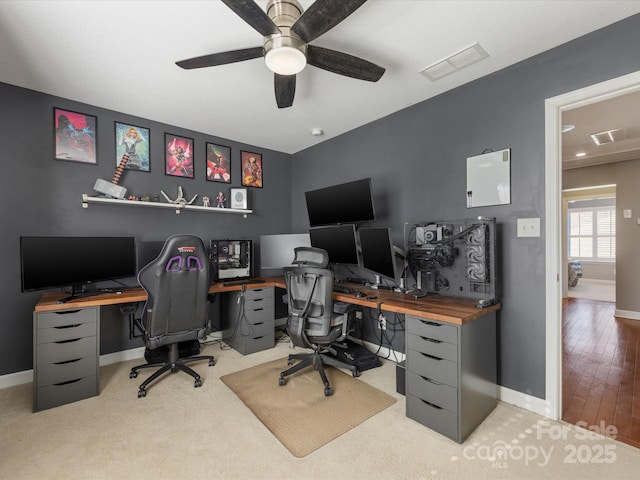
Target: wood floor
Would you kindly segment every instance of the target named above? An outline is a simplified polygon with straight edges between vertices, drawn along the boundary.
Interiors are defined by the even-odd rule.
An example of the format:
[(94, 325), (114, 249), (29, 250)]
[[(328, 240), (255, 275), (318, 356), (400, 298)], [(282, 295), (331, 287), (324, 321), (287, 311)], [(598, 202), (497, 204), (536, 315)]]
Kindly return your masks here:
[(640, 448), (640, 321), (613, 317), (616, 303), (566, 297), (563, 302), (563, 421), (574, 424), (581, 422), (587, 428), (594, 426), (614, 426), (617, 430), (616, 438), (620, 441)]

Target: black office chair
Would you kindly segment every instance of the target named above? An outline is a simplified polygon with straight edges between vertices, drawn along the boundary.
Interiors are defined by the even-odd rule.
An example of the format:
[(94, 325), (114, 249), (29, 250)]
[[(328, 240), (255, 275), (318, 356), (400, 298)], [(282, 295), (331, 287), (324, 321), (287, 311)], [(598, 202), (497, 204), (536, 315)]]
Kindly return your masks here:
[(287, 290), (286, 301), (288, 305), (288, 333), (293, 344), (298, 347), (311, 348), (313, 352), (304, 354), (289, 354), (287, 364), (292, 365), (296, 359), (301, 361), (279, 375), (279, 386), (285, 385), (286, 377), (311, 365), (317, 370), (323, 380), (325, 397), (331, 395), (333, 391), (327, 379), (323, 366), (327, 365), (350, 370), (354, 377), (358, 377), (360, 373), (356, 366), (345, 363), (336, 358), (336, 351), (332, 344), (346, 338), (357, 307), (341, 302), (333, 302), (332, 296), (333, 286), (333, 272), (326, 268), (328, 264), (328, 253), (324, 250), (312, 247), (299, 247), (295, 249), (294, 267), (284, 271)]
[[(191, 235), (175, 235), (167, 239), (159, 256), (139, 271), (138, 281), (147, 294), (147, 300), (143, 314), (144, 336), (146, 346), (145, 357), (148, 363), (131, 368), (130, 378), (136, 378), (140, 369), (159, 368), (139, 386), (138, 397), (145, 397), (148, 385), (167, 371), (173, 373), (180, 370), (190, 375), (195, 379), (194, 386), (199, 387), (203, 384), (200, 375), (186, 365), (186, 363), (201, 360), (208, 360), (211, 367), (215, 364), (214, 356), (192, 356), (181, 358), (180, 346), (184, 347), (184, 353), (189, 354), (199, 353), (199, 339), (205, 338), (209, 307), (208, 292), (210, 283), (209, 272), (209, 262), (203, 242), (199, 237)], [(157, 362), (152, 361), (155, 352), (168, 349), (166, 360)]]

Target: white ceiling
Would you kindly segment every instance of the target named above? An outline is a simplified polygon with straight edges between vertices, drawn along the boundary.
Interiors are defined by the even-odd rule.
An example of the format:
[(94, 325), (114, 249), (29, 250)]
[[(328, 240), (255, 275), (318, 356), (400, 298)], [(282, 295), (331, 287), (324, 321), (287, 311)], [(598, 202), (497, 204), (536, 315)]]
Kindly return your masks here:
[[(573, 130), (562, 134), (562, 150), (563, 168), (568, 169), (600, 164), (631, 160), (640, 159), (640, 90), (564, 112), (562, 116), (562, 124), (576, 126)], [(610, 130), (624, 130), (624, 132), (614, 132), (613, 137), (616, 141), (609, 143), (596, 144), (590, 136)], [(575, 156), (582, 152), (584, 156)]]
[[(371, 83), (340, 76), (309, 66), (297, 76), (296, 98), (291, 109), (277, 109), (274, 98), (273, 76), (261, 59), (190, 71), (179, 68), (173, 62), (200, 55), (262, 45), (262, 37), (220, 1), (58, 1), (0, 0), (0, 81), (208, 134), (291, 154), (434, 96), (617, 21), (640, 12), (640, 1), (515, 0), (505, 1), (372, 0), (311, 44), (349, 53), (387, 68), (380, 82)], [(476, 42), (491, 56), (463, 70), (432, 83), (417, 71)], [(323, 128), (324, 136), (311, 136), (311, 128)], [(300, 1), (306, 9), (313, 1)], [(264, 8), (267, 0), (256, 2)]]

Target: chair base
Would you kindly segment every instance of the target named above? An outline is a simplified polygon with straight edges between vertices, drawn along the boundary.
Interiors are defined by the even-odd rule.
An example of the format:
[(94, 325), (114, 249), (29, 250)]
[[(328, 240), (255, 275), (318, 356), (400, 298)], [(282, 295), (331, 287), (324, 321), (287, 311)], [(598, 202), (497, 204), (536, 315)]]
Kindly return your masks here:
[(311, 353), (305, 354), (290, 354), (287, 361), (288, 365), (292, 365), (297, 359), (299, 362), (281, 373), (279, 379), (279, 385), (282, 386), (286, 384), (286, 377), (291, 375), (309, 366), (313, 365), (314, 369), (318, 371), (324, 385), (324, 396), (332, 396), (333, 390), (327, 378), (324, 368), (326, 366), (331, 366), (337, 368), (343, 368), (351, 371), (353, 377), (359, 377), (360, 373), (356, 366), (345, 363), (337, 359), (332, 355), (325, 353), (328, 350), (315, 350)]
[(212, 356), (194, 356), (183, 358), (179, 358), (178, 351), (178, 344), (171, 344), (169, 352), (169, 359), (167, 362), (149, 363), (133, 367), (130, 372), (130, 378), (137, 378), (139, 370), (150, 368), (158, 368), (153, 374), (140, 385), (138, 392), (138, 398), (145, 397), (147, 388), (151, 382), (157, 379), (166, 372), (174, 373), (180, 371), (188, 374), (194, 378), (194, 388), (202, 386), (202, 381), (200, 375), (185, 364), (196, 361), (207, 360), (209, 366), (215, 365), (215, 358)]

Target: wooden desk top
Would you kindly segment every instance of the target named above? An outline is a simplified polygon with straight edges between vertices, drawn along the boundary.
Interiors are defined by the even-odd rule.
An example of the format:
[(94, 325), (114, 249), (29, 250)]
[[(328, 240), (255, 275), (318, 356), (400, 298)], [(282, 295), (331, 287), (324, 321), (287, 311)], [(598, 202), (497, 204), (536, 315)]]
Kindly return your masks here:
[[(63, 292), (53, 292), (43, 294), (33, 310), (36, 312), (40, 312), (64, 310), (69, 309), (122, 304), (140, 302), (145, 302), (147, 297), (144, 290), (140, 287), (124, 289), (121, 293), (110, 293), (98, 294), (86, 297), (81, 297), (62, 303), (57, 302), (61, 299), (70, 295)], [(285, 288), (284, 278), (280, 277), (263, 277), (264, 283), (246, 283), (245, 289), (253, 289), (265, 287), (278, 287)], [(217, 282), (212, 284), (209, 290), (210, 294), (238, 291), (243, 287), (241, 285), (231, 286), (224, 286), (224, 282)]]
[[(375, 309), (379, 308), (384, 311), (410, 315), (461, 325), (501, 309), (500, 303), (481, 309), (476, 307), (476, 301), (462, 298), (437, 295), (430, 295), (426, 297), (415, 299), (409, 294), (400, 293), (391, 291), (368, 288), (358, 284), (342, 283), (343, 285), (364, 293), (364, 297), (357, 297), (353, 294), (334, 292), (332, 297), (336, 300)], [(57, 303), (59, 299), (69, 295), (62, 292), (45, 293), (33, 309), (37, 312), (55, 311), (68, 309), (141, 302), (146, 301), (146, 294), (142, 288), (130, 288), (119, 294), (110, 293), (75, 299), (61, 304)], [(264, 283), (247, 283), (244, 288), (251, 289), (270, 287), (276, 287), (285, 288), (284, 277), (263, 277)], [(211, 294), (237, 291), (241, 289), (242, 285), (224, 286), (223, 281), (212, 284), (209, 290)]]

